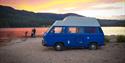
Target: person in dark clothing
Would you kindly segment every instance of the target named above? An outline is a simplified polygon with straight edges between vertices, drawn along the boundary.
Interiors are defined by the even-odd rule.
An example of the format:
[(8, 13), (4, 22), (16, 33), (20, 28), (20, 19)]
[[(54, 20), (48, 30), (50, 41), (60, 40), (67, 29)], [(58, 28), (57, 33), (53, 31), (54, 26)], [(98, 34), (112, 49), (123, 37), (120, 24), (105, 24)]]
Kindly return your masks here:
[(32, 30), (31, 37), (35, 37), (36, 31), (36, 29), (34, 27)]
[(25, 37), (27, 37), (28, 31), (25, 32)]

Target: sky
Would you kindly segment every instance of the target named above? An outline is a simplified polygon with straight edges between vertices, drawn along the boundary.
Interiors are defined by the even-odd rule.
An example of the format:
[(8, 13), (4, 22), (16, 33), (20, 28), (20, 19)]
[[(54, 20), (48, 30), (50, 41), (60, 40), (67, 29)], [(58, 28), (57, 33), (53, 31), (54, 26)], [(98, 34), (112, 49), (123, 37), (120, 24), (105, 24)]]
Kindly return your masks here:
[(55, 13), (59, 14), (70, 13), (74, 13), (85, 16), (90, 17), (94, 17), (102, 19), (125, 19), (125, 0), (0, 0), (0, 5), (9, 6), (19, 10), (25, 10), (34, 12), (38, 13), (36, 12), (47, 13)]

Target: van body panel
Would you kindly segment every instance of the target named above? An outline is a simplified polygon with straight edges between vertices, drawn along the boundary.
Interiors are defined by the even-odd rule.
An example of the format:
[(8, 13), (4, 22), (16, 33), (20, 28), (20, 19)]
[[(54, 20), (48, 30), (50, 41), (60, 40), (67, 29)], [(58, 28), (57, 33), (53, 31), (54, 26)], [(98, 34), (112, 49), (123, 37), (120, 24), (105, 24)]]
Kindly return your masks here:
[[(64, 26), (62, 27), (65, 27), (64, 32), (62, 33), (51, 33), (50, 31), (45, 35), (44, 35), (43, 39), (44, 37), (44, 41), (46, 44), (46, 46), (51, 47), (52, 47), (56, 44), (54, 43), (61, 42), (65, 45), (63, 46), (70, 47), (88, 47), (91, 42), (95, 42), (99, 45), (97, 46), (100, 46), (104, 45), (104, 35), (102, 31), (100, 32), (101, 27), (94, 27), (96, 28), (96, 32), (94, 33), (84, 33), (86, 32), (82, 33), (69, 33), (67, 32), (68, 28), (67, 30), (68, 26), (66, 26), (67, 27)], [(51, 31), (53, 29), (52, 27)], [(81, 27), (84, 28), (86, 27)], [(79, 28), (81, 28), (80, 26)]]

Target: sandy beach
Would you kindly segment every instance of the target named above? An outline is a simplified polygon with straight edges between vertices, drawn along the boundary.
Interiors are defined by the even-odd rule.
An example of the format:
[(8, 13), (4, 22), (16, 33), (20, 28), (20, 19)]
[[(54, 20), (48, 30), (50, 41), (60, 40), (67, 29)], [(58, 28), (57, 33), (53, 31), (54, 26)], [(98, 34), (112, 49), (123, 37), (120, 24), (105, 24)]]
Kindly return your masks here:
[(56, 51), (52, 48), (45, 47), (41, 45), (41, 38), (16, 38), (18, 39), (14, 39), (9, 42), (4, 43), (4, 45), (2, 46), (0, 46), (0, 63), (124, 63), (125, 61), (125, 43), (108, 43), (103, 47), (101, 49), (95, 50), (83, 49), (79, 48), (71, 49), (67, 49), (63, 51)]

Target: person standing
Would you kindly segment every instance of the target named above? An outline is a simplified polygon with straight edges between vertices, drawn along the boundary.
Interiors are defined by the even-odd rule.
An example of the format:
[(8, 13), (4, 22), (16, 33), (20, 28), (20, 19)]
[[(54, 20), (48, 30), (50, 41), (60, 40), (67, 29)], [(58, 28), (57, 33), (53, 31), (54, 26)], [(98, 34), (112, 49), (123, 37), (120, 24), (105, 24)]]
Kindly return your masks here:
[(36, 29), (34, 27), (32, 30), (31, 37), (35, 37), (36, 31)]
[(27, 37), (28, 31), (25, 32), (25, 37)]

